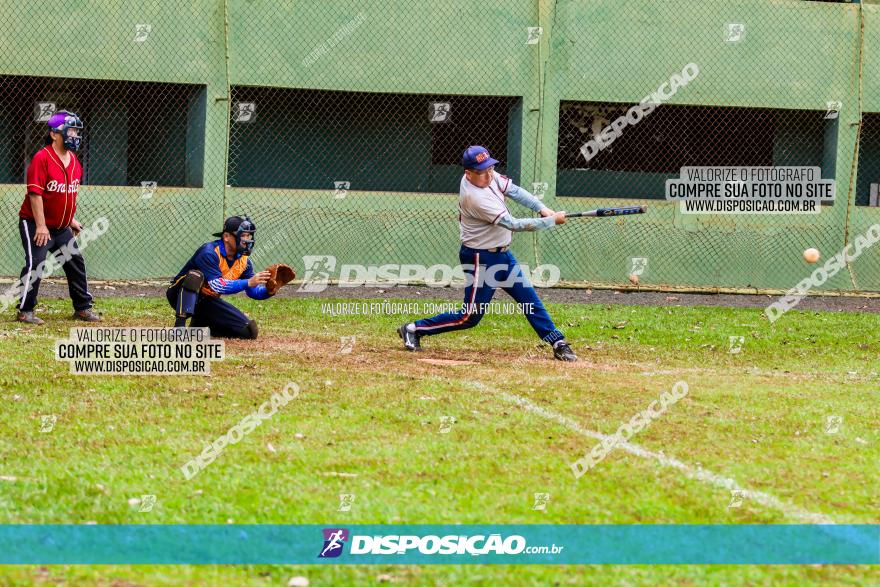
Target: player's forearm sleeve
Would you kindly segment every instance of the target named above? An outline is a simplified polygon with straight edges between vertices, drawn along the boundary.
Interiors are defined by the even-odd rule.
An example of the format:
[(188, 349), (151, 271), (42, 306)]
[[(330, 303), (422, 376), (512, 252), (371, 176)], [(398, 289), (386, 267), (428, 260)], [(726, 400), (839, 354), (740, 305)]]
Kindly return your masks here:
[(209, 288), (215, 292), (222, 295), (230, 295), (238, 293), (248, 288), (248, 280), (243, 279), (233, 280), (228, 280), (221, 277), (207, 282)]
[(545, 206), (534, 196), (526, 190), (512, 183), (505, 194), (519, 204), (536, 212), (540, 212)]
[(248, 287), (245, 291), (247, 296), (253, 299), (258, 300), (262, 300), (267, 299), (271, 297), (268, 293), (264, 284), (260, 284), (253, 287)]
[(556, 225), (554, 217), (534, 218), (526, 218), (522, 219), (514, 218), (506, 213), (496, 224), (513, 232), (542, 230), (552, 228)]

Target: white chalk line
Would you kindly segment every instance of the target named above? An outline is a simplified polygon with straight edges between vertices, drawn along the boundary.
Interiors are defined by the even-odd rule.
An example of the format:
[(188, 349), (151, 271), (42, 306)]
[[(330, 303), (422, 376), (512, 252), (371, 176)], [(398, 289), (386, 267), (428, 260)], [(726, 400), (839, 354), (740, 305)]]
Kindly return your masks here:
[[(733, 479), (702, 468), (695, 468), (677, 459), (658, 452), (651, 451), (633, 443), (622, 441), (615, 446), (635, 456), (656, 461), (662, 466), (677, 469), (690, 479), (695, 479), (710, 485), (730, 491), (739, 490), (744, 498), (766, 507), (780, 511), (785, 516), (801, 523), (822, 524), (833, 524), (837, 523), (824, 514), (810, 512), (799, 507), (785, 502), (767, 493), (745, 489)], [(608, 439), (608, 435), (586, 429), (572, 419), (536, 405), (526, 398), (493, 389), (486, 385), (478, 382), (469, 382), (469, 384), (483, 391), (490, 391), (505, 401), (521, 407), (527, 411), (557, 423), (582, 436), (601, 441)]]

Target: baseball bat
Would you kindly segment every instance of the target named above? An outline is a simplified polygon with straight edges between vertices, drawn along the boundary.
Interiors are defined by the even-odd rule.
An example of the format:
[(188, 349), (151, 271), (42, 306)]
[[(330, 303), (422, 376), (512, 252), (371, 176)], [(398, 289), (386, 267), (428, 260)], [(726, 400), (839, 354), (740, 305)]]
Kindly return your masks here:
[(613, 208), (601, 208), (587, 211), (567, 213), (565, 218), (594, 217), (605, 217), (646, 213), (648, 206), (646, 205), (639, 206), (633, 206)]

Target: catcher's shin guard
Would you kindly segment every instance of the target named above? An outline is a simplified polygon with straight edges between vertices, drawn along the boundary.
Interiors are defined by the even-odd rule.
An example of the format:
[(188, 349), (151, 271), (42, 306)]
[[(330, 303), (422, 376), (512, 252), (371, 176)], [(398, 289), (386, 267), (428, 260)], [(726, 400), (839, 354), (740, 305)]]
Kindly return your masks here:
[(178, 292), (178, 299), (176, 309), (176, 322), (175, 326), (185, 326), (186, 320), (194, 314), (199, 293), (204, 283), (204, 276), (202, 272), (195, 270), (190, 270), (184, 277)]

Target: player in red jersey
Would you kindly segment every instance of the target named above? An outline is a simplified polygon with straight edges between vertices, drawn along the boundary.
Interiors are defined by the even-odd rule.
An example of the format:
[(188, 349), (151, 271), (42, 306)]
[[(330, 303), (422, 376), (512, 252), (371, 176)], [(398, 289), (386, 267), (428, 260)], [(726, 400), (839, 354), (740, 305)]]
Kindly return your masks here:
[(75, 218), (77, 192), (83, 176), (82, 166), (74, 153), (81, 145), (83, 124), (77, 115), (66, 111), (58, 111), (48, 121), (49, 131), (44, 148), (35, 154), (27, 170), (27, 194), (19, 212), (19, 228), (26, 261), (21, 273), (21, 299), (18, 309), (18, 320), (29, 324), (43, 324), (42, 320), (34, 314), (43, 269), (47, 254), (62, 250), (64, 260), (63, 267), (74, 309), (74, 318), (92, 322), (102, 320), (92, 310), (92, 297), (88, 291), (85, 263), (74, 238), (82, 230), (82, 226)]

